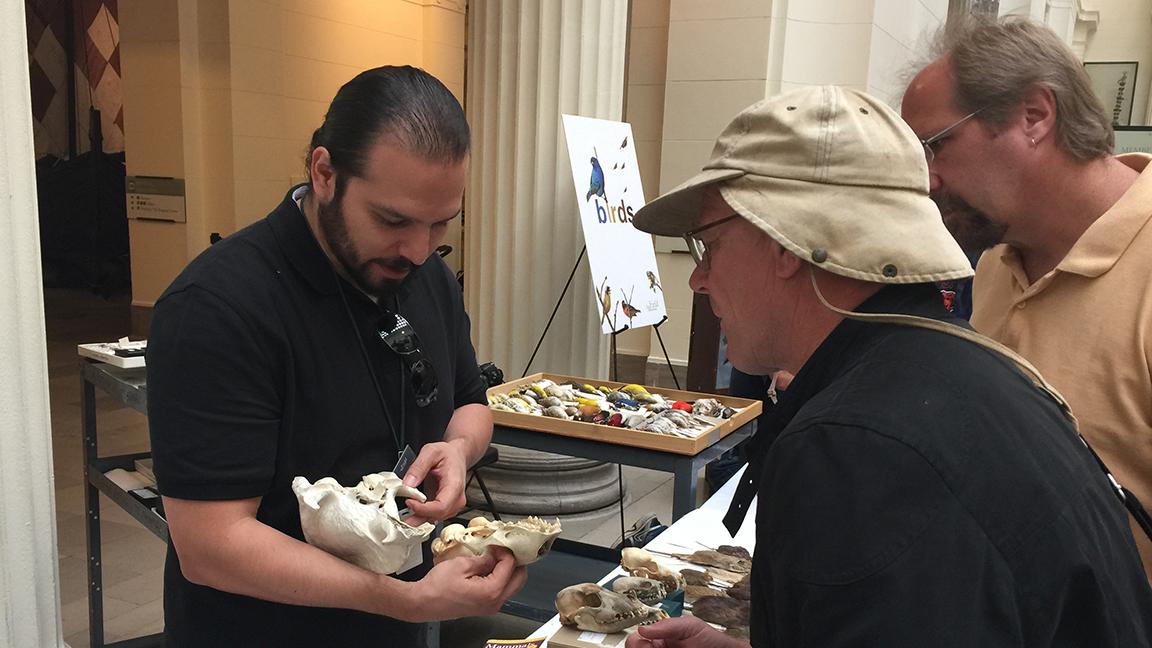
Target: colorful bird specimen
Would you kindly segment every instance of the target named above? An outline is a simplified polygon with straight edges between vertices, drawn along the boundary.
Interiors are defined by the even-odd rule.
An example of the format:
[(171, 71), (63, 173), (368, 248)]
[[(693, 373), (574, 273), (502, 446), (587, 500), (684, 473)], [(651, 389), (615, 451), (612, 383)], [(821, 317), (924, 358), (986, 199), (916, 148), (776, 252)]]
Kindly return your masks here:
[(586, 195), (586, 201), (594, 195), (596, 195), (606, 200), (604, 173), (597, 158), (592, 156), (590, 160), (592, 167), (589, 189)]

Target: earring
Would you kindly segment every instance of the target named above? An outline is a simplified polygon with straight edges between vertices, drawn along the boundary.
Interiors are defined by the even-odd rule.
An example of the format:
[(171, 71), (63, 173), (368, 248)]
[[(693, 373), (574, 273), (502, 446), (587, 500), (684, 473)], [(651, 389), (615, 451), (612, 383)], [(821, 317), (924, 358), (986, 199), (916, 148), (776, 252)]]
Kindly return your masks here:
[(1034, 138), (1030, 138), (1031, 144), (1031, 145), (1034, 149), (1037, 145), (1036, 139)]

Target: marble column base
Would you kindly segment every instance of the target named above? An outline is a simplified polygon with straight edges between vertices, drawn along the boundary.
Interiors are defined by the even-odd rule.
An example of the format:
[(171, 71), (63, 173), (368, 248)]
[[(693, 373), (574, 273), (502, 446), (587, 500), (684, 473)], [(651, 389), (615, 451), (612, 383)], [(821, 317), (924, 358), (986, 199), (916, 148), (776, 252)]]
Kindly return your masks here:
[[(611, 514), (620, 500), (617, 465), (507, 446), (499, 445), (500, 461), (479, 471), (500, 514), (518, 516), (534, 515), (542, 517), (571, 516), (578, 517), (587, 513), (596, 518)], [(468, 505), (476, 507), (486, 507), (482, 492), (473, 480), (467, 491)]]

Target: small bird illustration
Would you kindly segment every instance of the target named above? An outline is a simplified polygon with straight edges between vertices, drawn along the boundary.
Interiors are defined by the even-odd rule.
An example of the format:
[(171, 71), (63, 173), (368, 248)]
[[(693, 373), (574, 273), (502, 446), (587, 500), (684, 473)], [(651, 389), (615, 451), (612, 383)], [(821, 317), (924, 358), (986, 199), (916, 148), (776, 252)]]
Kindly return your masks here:
[(628, 137), (626, 136), (623, 140), (619, 148), (623, 149), (627, 146), (628, 142)]
[(602, 283), (601, 298), (602, 317), (601, 324), (603, 324), (612, 309), (612, 299), (610, 286), (606, 286), (607, 277), (605, 277), (605, 281)]
[(641, 310), (631, 305), (630, 302), (632, 298), (632, 294), (629, 294), (626, 300), (621, 300), (620, 304), (622, 313), (628, 318), (630, 327), (633, 318), (642, 312)]
[(586, 195), (586, 201), (594, 195), (597, 195), (606, 200), (604, 174), (599, 162), (595, 156), (590, 159), (592, 167), (589, 189)]
[(615, 164), (614, 164), (613, 168), (614, 170), (619, 168), (619, 163)]
[(630, 325), (633, 318), (642, 312), (641, 311), (625, 301), (621, 301), (621, 309), (624, 314), (628, 319)]
[(654, 293), (658, 290), (662, 291), (662, 288), (656, 277), (655, 273), (652, 271), (647, 271), (646, 274), (650, 284), (650, 288)]

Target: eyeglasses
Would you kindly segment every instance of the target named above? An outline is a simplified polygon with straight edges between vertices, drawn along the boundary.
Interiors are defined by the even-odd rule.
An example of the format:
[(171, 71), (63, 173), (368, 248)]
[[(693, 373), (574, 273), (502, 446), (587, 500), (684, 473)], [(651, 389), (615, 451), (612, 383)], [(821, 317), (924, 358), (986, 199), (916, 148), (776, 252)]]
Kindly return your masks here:
[(968, 114), (957, 121), (938, 132), (926, 138), (919, 140), (923, 147), (928, 162), (933, 162), (937, 151), (936, 150), (943, 141), (952, 131), (977, 115), (985, 109), (983, 107)]
[(434, 402), (438, 394), (438, 382), (433, 365), (425, 358), (420, 348), (420, 341), (411, 324), (401, 315), (385, 310), (377, 325), (378, 333), (382, 341), (394, 352), (400, 356), (407, 369), (415, 395), (417, 407), (425, 407)]
[(709, 260), (707, 247), (704, 241), (698, 237), (698, 234), (732, 220), (741, 217), (736, 213), (698, 228), (685, 232), (683, 236), (692, 257), (697, 265), (706, 270), (709, 266)]

